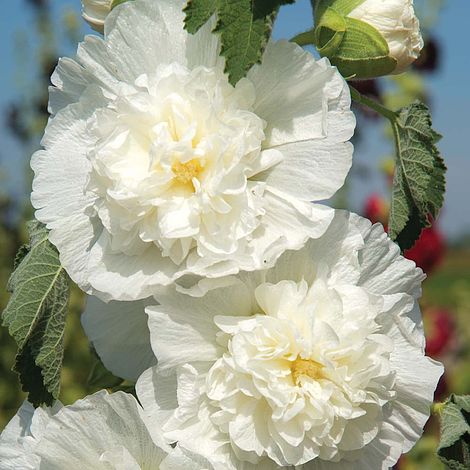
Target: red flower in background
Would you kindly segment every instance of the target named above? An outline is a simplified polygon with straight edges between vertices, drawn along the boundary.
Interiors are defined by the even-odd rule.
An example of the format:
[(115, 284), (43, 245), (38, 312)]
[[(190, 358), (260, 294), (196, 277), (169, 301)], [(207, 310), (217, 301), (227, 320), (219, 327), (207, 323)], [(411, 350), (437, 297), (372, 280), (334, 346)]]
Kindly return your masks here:
[(427, 274), (431, 273), (442, 260), (444, 256), (446, 249), (445, 241), (443, 236), (435, 226), (426, 228), (422, 231), (420, 237), (412, 248), (404, 252), (404, 256), (409, 259), (412, 260)]
[(449, 350), (455, 337), (455, 326), (451, 312), (444, 308), (426, 308), (423, 313), (426, 341), (426, 354), (432, 357), (436, 357), (440, 356)]
[(389, 209), (388, 203), (386, 202), (384, 198), (377, 194), (371, 194), (366, 201), (365, 208), (364, 212), (366, 217), (373, 223), (381, 222), (386, 229), (388, 219)]

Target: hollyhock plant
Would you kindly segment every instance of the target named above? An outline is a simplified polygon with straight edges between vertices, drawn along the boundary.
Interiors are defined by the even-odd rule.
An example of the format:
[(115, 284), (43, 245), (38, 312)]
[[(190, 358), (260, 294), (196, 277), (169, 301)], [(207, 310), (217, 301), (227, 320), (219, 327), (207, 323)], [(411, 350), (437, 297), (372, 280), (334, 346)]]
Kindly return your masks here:
[(115, 7), (105, 20), (105, 37), (87, 36), (79, 47), (76, 59), (62, 58), (52, 77), (49, 105), (51, 116), (39, 151), (31, 158), (34, 174), (32, 201), (37, 219), (47, 225), (51, 242), (58, 248), (62, 264), (72, 279), (84, 290), (107, 300), (134, 300), (149, 297), (158, 285), (168, 285), (181, 278), (217, 277), (271, 265), (285, 249), (300, 247), (307, 234), (315, 238), (324, 232), (333, 214), (325, 207), (309, 203), (331, 197), (342, 184), (351, 164), (352, 146), (348, 141), (355, 127), (347, 84), (327, 59), (317, 61), (297, 45), (284, 41), (268, 44), (261, 62), (233, 87), (227, 79), (218, 36), (211, 33), (214, 23), (210, 21), (192, 36), (183, 29), (183, 0), (135, 0)]
[(173, 449), (157, 437), (156, 430), (152, 431), (153, 441), (146, 427), (141, 407), (132, 395), (120, 392), (109, 395), (105, 390), (78, 401), (73, 405), (62, 407), (58, 403), (52, 408), (34, 408), (26, 401), (0, 436), (0, 470), (34, 470), (38, 469), (59, 470), (67, 469), (74, 470), (88, 469), (93, 470), (136, 470), (157, 468), (163, 470), (207, 470), (211, 467), (205, 460), (179, 448)]
[(417, 299), (424, 273), (400, 255), (398, 247), (388, 239), (381, 226), (345, 212), (338, 212), (326, 233), (316, 240), (309, 240), (301, 250), (283, 253), (274, 267), (261, 272), (243, 273), (230, 285), (210, 290), (204, 297), (193, 298), (171, 289), (156, 296), (160, 305), (147, 307), (152, 347), (159, 363), (139, 377), (137, 394), (149, 418), (149, 428), (161, 429), (166, 440), (203, 455), (217, 469), (273, 469), (303, 465), (304, 469), (320, 470), (349, 469), (387, 469), (395, 464), (402, 453), (408, 451), (418, 439), (428, 418), (435, 388), (443, 370), (441, 365), (424, 355), (424, 337)]

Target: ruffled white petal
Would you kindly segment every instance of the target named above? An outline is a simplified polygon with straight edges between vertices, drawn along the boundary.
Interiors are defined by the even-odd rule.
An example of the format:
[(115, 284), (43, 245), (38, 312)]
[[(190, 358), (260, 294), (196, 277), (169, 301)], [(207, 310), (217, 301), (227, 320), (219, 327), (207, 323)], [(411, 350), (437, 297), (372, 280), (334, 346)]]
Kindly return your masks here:
[(142, 74), (154, 70), (162, 63), (167, 64), (176, 62), (186, 66), (186, 43), (188, 35), (182, 27), (184, 17), (183, 8), (186, 2), (182, 0), (164, 0), (157, 2), (141, 0), (134, 0), (134, 3), (123, 4), (113, 9), (107, 19), (105, 25), (105, 37), (107, 44), (106, 49), (112, 62), (108, 66), (115, 65), (112, 75), (118, 73), (121, 79), (132, 81)]
[(421, 282), (426, 278), (421, 269), (416, 267), (415, 263), (407, 259), (400, 255), (399, 247), (388, 238), (380, 224), (376, 224), (372, 226), (369, 220), (363, 218), (352, 216), (353, 224), (359, 228), (365, 241), (365, 246), (360, 255), (361, 269), (361, 277), (359, 283), (374, 293), (389, 294), (393, 294), (401, 292), (407, 292), (417, 299), (421, 294)]
[(15, 470), (19, 468), (26, 470), (33, 470), (39, 467), (39, 457), (32, 455), (28, 455), (25, 451), (30, 452), (34, 445), (35, 441), (31, 434), (31, 423), (34, 413), (34, 408), (29, 402), (25, 401), (14, 417), (9, 422), (0, 435), (0, 470)]
[(203, 297), (197, 299), (184, 295), (174, 296), (172, 290), (166, 295), (158, 295), (164, 305), (151, 306), (146, 309), (149, 319), (149, 328), (152, 334), (152, 347), (159, 360), (158, 370), (165, 370), (187, 362), (192, 362), (196, 350), (198, 360), (207, 361), (215, 360), (221, 353), (220, 347), (215, 340), (218, 328), (213, 321), (214, 316), (221, 312), (230, 312), (230, 315), (239, 316), (247, 315), (252, 310), (254, 298), (244, 284), (238, 283), (229, 290), (222, 292), (218, 289), (212, 290)]
[(45, 430), (50, 421), (52, 416), (62, 408), (61, 402), (56, 402), (51, 408), (34, 408), (29, 402), (25, 401), (20, 408), (17, 413), (10, 421), (0, 435), (0, 470), (35, 470), (39, 468), (40, 464), (40, 458), (35, 452), (38, 443), (45, 433)]
[(133, 381), (137, 380), (138, 376), (148, 368), (157, 363), (150, 345), (150, 337), (145, 310), (146, 306), (152, 301), (149, 300), (130, 302), (114, 302), (105, 303), (95, 297), (91, 296), (87, 300), (86, 308), (81, 318), (82, 324), (86, 334), (106, 368), (118, 377)]
[(150, 437), (142, 417), (142, 411), (137, 401), (129, 394), (118, 392), (110, 395), (106, 392), (102, 391), (61, 409), (49, 422), (34, 451), (41, 457), (41, 465), (51, 470), (68, 468), (72, 470), (109, 468), (108, 464), (118, 461), (117, 456), (125, 459), (122, 463), (128, 466), (124, 468), (144, 468), (150, 465), (158, 466), (170, 449), (161, 440), (154, 443)]
[(36, 175), (33, 181), (32, 203), (36, 209), (36, 217), (51, 229), (50, 239), (58, 248), (61, 262), (74, 281), (87, 291), (91, 289), (88, 279), (88, 248), (96, 238), (96, 231), (99, 231), (90, 220), (86, 212), (93, 205), (94, 197), (84, 194), (83, 187), (86, 183), (90, 165), (83, 152), (83, 146), (90, 143), (83, 139), (86, 132), (86, 117), (93, 111), (93, 107), (102, 100), (102, 94), (91, 88), (88, 93), (82, 95), (80, 102), (71, 105), (59, 112), (60, 119), (51, 120), (42, 143), (49, 149), (36, 152), (32, 157), (31, 166)]
[(255, 83), (256, 91), (255, 110), (268, 122), (266, 147), (275, 147), (283, 156), (282, 162), (256, 178), (267, 182), (270, 186), (286, 192), (302, 200), (313, 200), (317, 201), (331, 197), (343, 184), (351, 165), (353, 146), (348, 142), (353, 134), (356, 120), (350, 109), (350, 97), (347, 85), (335, 68), (331, 67), (326, 58), (316, 62), (310, 55), (294, 43), (282, 42), (269, 44), (261, 65), (254, 67), (247, 76)]

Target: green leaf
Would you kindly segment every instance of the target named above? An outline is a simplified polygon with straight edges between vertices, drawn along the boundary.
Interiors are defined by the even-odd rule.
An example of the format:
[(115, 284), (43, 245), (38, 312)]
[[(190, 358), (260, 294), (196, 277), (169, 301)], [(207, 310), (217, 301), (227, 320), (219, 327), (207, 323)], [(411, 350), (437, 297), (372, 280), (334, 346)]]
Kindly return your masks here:
[(213, 32), (220, 35), (222, 44), (221, 53), (226, 59), (226, 71), (229, 75), (230, 82), (234, 85), (243, 77), (254, 64), (260, 62), (264, 50), (271, 34), (274, 19), (280, 6), (294, 2), (294, 0), (190, 0), (185, 8), (186, 17), (185, 21), (186, 29), (191, 33), (195, 33), (215, 13), (217, 17), (217, 25)]
[(254, 11), (256, 17), (266, 16), (279, 9), (282, 5), (293, 4), (296, 0), (254, 0)]
[(106, 368), (101, 361), (96, 353), (94, 355), (94, 363), (90, 372), (88, 379), (88, 384), (92, 387), (99, 389), (105, 388), (110, 389), (118, 386), (122, 384), (124, 380), (121, 378), (115, 376), (109, 371)]
[(470, 396), (460, 396), (452, 395), (442, 407), (440, 411), (441, 437), (440, 443), (437, 451), (440, 459), (450, 470), (466, 470), (470, 468)]
[(419, 237), (423, 228), (430, 225), (437, 216), (443, 204), (445, 189), (445, 177), (446, 167), (436, 145), (441, 136), (432, 129), (431, 117), (427, 107), (422, 103), (417, 102), (397, 112), (396, 119), (391, 120), (397, 146), (396, 168), (393, 186), (391, 208), (389, 223), (389, 232), (392, 239), (397, 241), (402, 250), (410, 248)]
[(188, 32), (192, 34), (196, 33), (209, 19), (216, 11), (218, 4), (219, 0), (189, 0), (189, 1), (183, 11), (186, 13), (185, 26)]
[(28, 253), (30, 251), (30, 247), (28, 243), (24, 245), (20, 246), (15, 256), (13, 268), (13, 270), (16, 270), (19, 265), (24, 258)]
[(49, 405), (58, 398), (60, 386), (60, 374), (63, 357), (63, 338), (69, 289), (67, 277), (60, 263), (57, 251), (49, 241), (46, 228), (36, 220), (28, 223), (30, 242), (28, 248), (20, 248), (20, 262), (10, 278), (7, 287), (12, 294), (3, 314), (3, 324), (8, 327), (10, 335), (15, 339), (18, 345), (18, 351), (13, 369), (20, 375), (23, 391), (30, 393), (28, 398), (35, 406), (45, 403)]
[(226, 71), (229, 75), (230, 82), (234, 85), (245, 76), (248, 71), (255, 63), (260, 62), (263, 52), (266, 46), (272, 30), (273, 23), (275, 16), (274, 12), (267, 16), (256, 17), (252, 1), (250, 0), (220, 0), (220, 4), (218, 14), (218, 23), (215, 31), (221, 35), (222, 48), (221, 52), (226, 60)]

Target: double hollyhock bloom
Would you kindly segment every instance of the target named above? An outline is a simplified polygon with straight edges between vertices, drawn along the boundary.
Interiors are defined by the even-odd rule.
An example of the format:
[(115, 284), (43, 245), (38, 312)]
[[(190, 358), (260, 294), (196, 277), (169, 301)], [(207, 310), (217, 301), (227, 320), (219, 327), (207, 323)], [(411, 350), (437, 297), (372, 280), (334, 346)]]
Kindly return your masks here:
[(165, 438), (210, 460), (215, 469), (271, 469), (303, 465), (305, 469), (389, 468), (416, 442), (428, 417), (433, 394), (443, 367), (424, 355), (424, 338), (417, 299), (424, 273), (400, 255), (398, 247), (389, 240), (380, 226), (348, 213), (337, 212), (327, 232), (317, 240), (309, 240), (301, 250), (285, 252), (272, 269), (242, 275), (232, 284), (212, 290), (199, 299), (172, 291), (155, 296), (160, 305), (147, 307), (151, 342), (158, 364), (141, 375), (137, 383), (138, 397), (156, 429), (161, 429)]
[(228, 81), (213, 18), (194, 36), (184, 30), (183, 0), (134, 0), (114, 8), (104, 21), (104, 39), (89, 35), (79, 47), (76, 59), (62, 59), (52, 77), (49, 106), (51, 115), (40, 150), (32, 157), (34, 176), (32, 200), (37, 218), (47, 226), (67, 273), (90, 297), (82, 324), (106, 367), (121, 377), (136, 380), (139, 403), (130, 395), (99, 393), (64, 408), (32, 410), (26, 403), (0, 438), (1, 464), (34, 468), (162, 468), (200, 470), (304, 468), (308, 470), (387, 469), (412, 447), (422, 432), (442, 366), (424, 355), (424, 339), (417, 301), (424, 273), (402, 257), (381, 228), (360, 217), (313, 203), (329, 197), (341, 186), (351, 165), (353, 121), (347, 84), (326, 58), (318, 61), (292, 42), (269, 42), (262, 59), (234, 86)]
[(32, 199), (37, 218), (50, 229), (50, 239), (59, 249), (62, 264), (72, 279), (86, 292), (100, 295), (103, 299), (134, 300), (150, 296), (157, 286), (180, 281), (187, 286), (196, 276), (213, 278), (268, 266), (286, 249), (299, 248), (308, 236), (321, 236), (331, 219), (331, 211), (309, 202), (331, 197), (342, 184), (351, 164), (352, 146), (348, 141), (355, 127), (347, 84), (326, 59), (318, 61), (295, 44), (284, 41), (269, 44), (263, 58), (235, 87), (228, 82), (218, 36), (210, 32), (214, 24), (210, 20), (195, 36), (183, 30), (183, 2), (138, 0), (116, 7), (106, 19), (104, 39), (88, 35), (78, 49), (76, 60), (62, 59), (52, 77), (49, 108), (52, 115), (41, 144), (45, 147), (32, 157), (34, 176)]

